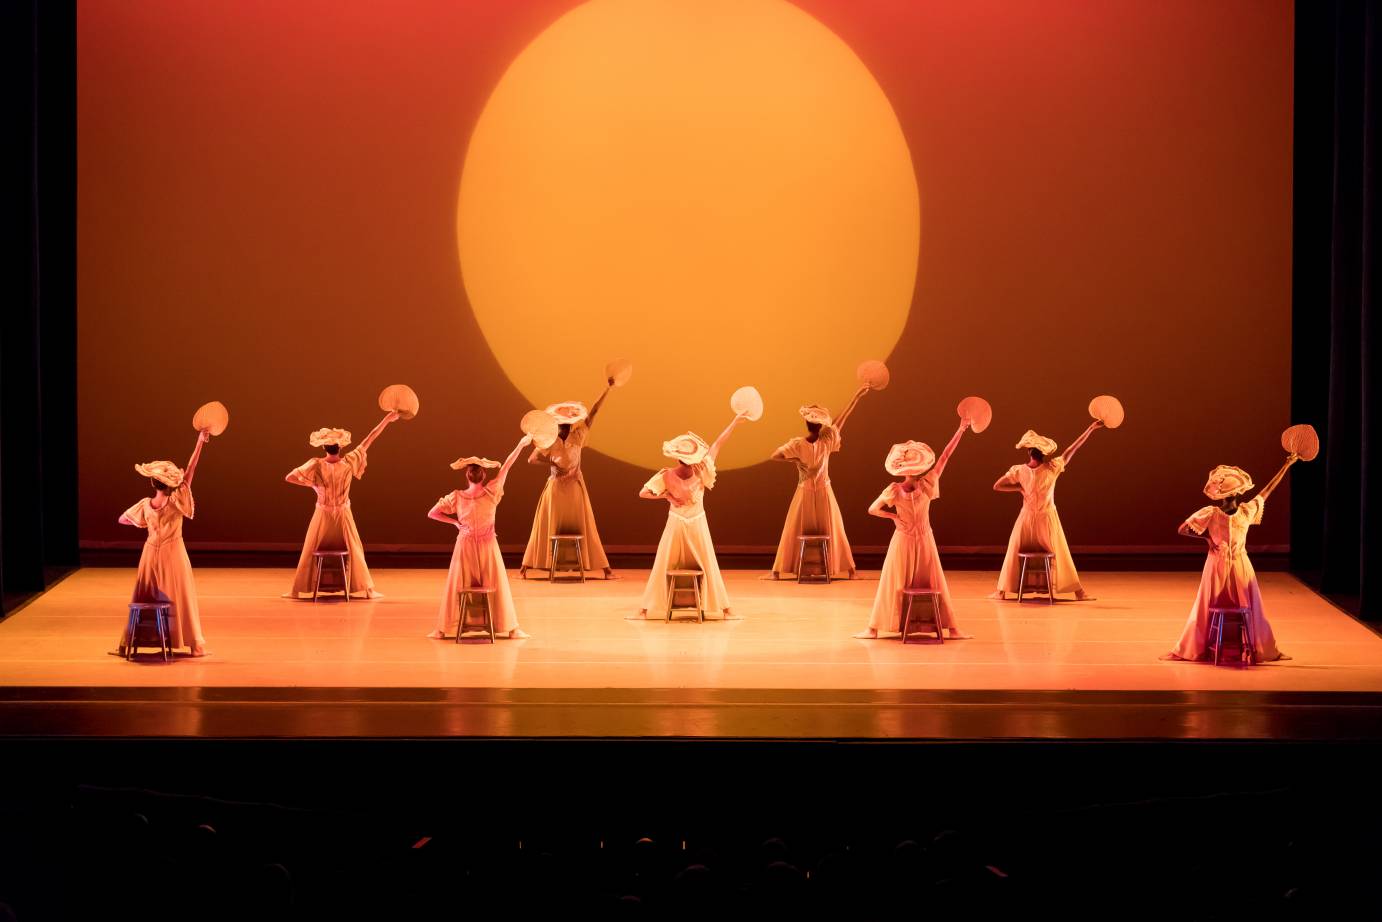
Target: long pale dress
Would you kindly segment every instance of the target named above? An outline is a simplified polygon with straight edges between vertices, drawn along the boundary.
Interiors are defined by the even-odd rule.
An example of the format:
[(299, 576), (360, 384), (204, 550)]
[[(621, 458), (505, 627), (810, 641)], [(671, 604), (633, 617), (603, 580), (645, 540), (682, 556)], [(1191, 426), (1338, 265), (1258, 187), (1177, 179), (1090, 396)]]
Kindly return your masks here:
[(830, 482), (828, 467), (830, 455), (841, 448), (840, 430), (832, 426), (823, 426), (814, 442), (803, 436), (791, 439), (776, 451), (795, 464), (799, 479), (797, 488), (791, 501), (772, 570), (778, 574), (795, 574), (799, 565), (800, 535), (829, 535), (831, 542), (830, 572), (833, 578), (846, 579), (854, 576), (855, 566), (840, 510)]
[(518, 626), (516, 611), (495, 528), (496, 509), (503, 495), (503, 487), (490, 483), (477, 495), (472, 496), (460, 490), (441, 496), (433, 510), (456, 516), (460, 525), (448, 572), (446, 585), (438, 616), (437, 631), (443, 634), (454, 631), (459, 620), (460, 608), (458, 593), (462, 588), (488, 586), (495, 590), (490, 597), (491, 613), (495, 634), (507, 634)]
[[(136, 526), (146, 528), (147, 535), (138, 566), (131, 602), (172, 602), (170, 646), (177, 648), (186, 645), (195, 650), (204, 646), (205, 640), (201, 629), (194, 576), (182, 536), (183, 519), (194, 519), (195, 507), (190, 487), (184, 483), (170, 493), (167, 501), (156, 509), (147, 496), (124, 512), (124, 516)], [(119, 647), (122, 653), (129, 641), (127, 631), (121, 635)]]
[[(939, 478), (933, 471), (920, 478), (911, 492), (904, 491), (899, 483), (892, 483), (880, 494), (879, 501), (894, 508), (898, 517), (883, 566), (868, 625), (878, 633), (901, 631), (902, 590), (908, 588), (939, 589), (940, 626), (955, 633), (960, 632), (954, 616), (953, 605), (929, 519), (930, 503), (939, 497)], [(921, 614), (930, 616), (926, 603), (918, 602)]]
[(582, 566), (585, 571), (607, 569), (609, 564), (598, 533), (591, 503), (581, 469), (582, 450), (589, 436), (589, 427), (583, 422), (573, 424), (565, 440), (559, 438), (546, 450), (537, 449), (533, 454), (549, 463), (550, 473), (537, 507), (530, 536), (522, 563), (523, 567), (551, 570), (551, 537), (557, 534), (582, 534)]
[(668, 601), (667, 572), (672, 569), (699, 569), (703, 572), (702, 603), (706, 612), (721, 612), (730, 607), (729, 598), (717, 561), (703, 503), (705, 491), (704, 478), (714, 482), (714, 461), (708, 458), (694, 467), (692, 477), (682, 478), (673, 467), (661, 470), (648, 480), (643, 489), (669, 499), (668, 518), (658, 546), (652, 569), (642, 597), (642, 606), (653, 618), (666, 612)]
[(1207, 534), (1210, 546), (1198, 591), (1187, 622), (1173, 653), (1186, 660), (1196, 660), (1208, 654), (1209, 609), (1211, 605), (1250, 608), (1255, 662), (1265, 662), (1281, 658), (1272, 630), (1265, 616), (1258, 582), (1245, 548), (1248, 527), (1261, 523), (1265, 500), (1259, 496), (1239, 506), (1231, 516), (1214, 506), (1204, 506), (1184, 523), (1198, 534)]
[(314, 458), (295, 469), (294, 473), (315, 491), (317, 501), (294, 577), (291, 591), (295, 596), (313, 592), (313, 553), (318, 550), (348, 550), (350, 563), (350, 590), (353, 594), (373, 591), (372, 579), (365, 560), (363, 544), (352, 514), (349, 495), (352, 480), (363, 478), (367, 463), (367, 452), (362, 446), (344, 454), (339, 462), (329, 462), (322, 458)]
[(1057, 456), (1037, 466), (1014, 465), (1001, 480), (1020, 488), (1023, 502), (1022, 509), (1012, 531), (997, 585), (998, 591), (1017, 595), (1021, 569), (1020, 552), (1048, 552), (1053, 554), (1054, 594), (1083, 594), (1083, 589), (1059, 519), (1054, 499), (1056, 480), (1066, 467), (1065, 457)]

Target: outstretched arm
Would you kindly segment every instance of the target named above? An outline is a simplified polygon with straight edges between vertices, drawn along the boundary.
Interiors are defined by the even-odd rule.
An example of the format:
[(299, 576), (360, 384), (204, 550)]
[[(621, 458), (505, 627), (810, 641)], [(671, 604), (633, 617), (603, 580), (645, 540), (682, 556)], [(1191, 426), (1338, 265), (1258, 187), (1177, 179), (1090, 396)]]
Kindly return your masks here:
[(846, 421), (853, 411), (862, 397), (872, 389), (867, 386), (863, 386), (855, 393), (847, 406), (834, 421), (833, 424), (837, 430), (842, 430)]
[(968, 420), (963, 420), (949, 442), (943, 450), (934, 467), (935, 478), (940, 477), (948, 461), (958, 445), (964, 433), (970, 425)]
[(184, 479), (184, 483), (190, 488), (195, 472), (203, 447), (210, 439), (210, 433), (206, 430), (200, 430), (198, 436), (196, 444), (185, 468)]
[(1101, 420), (1094, 420), (1084, 432), (1058, 456), (1063, 457), (1067, 464), (1071, 461), (1076, 453), (1083, 445), (1097, 428), (1101, 428), (1103, 424)]
[(747, 418), (743, 413), (735, 416), (731, 422), (717, 438), (714, 443), (710, 446), (709, 455), (712, 459), (717, 459), (718, 453), (723, 445), (727, 440), (737, 426)]
[(508, 473), (525, 447), (532, 443), (532, 436), (524, 435), (519, 441), (503, 463), (495, 479), (495, 484), (498, 488), (502, 489)]
[(390, 411), (362, 441), (359, 446), (359, 450), (366, 451), (374, 441), (390, 423), (400, 418), (398, 411)]
[(606, 387), (599, 398), (593, 403), (588, 413), (586, 421), (587, 428), (593, 425), (596, 416), (609, 394), (614, 384), (614, 377), (608, 377)]
[(1265, 501), (1276, 488), (1289, 469), (1299, 458), (1295, 453), (1291, 453), (1283, 465), (1271, 480), (1259, 491), (1258, 496), (1261, 500)]

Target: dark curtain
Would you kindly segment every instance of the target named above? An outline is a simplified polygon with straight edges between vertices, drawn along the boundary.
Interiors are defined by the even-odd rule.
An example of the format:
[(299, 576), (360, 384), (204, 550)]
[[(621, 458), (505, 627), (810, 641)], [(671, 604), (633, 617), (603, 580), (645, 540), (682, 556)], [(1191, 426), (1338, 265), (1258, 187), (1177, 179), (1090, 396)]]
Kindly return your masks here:
[(1296, 7), (1292, 421), (1313, 423), (1321, 432), (1322, 454), (1315, 463), (1296, 465), (1292, 489), (1292, 567), (1326, 594), (1370, 621), (1382, 620), (1379, 526), (1382, 509), (1371, 504), (1375, 493), (1382, 498), (1382, 473), (1369, 462), (1382, 459), (1382, 394), (1379, 390), (1376, 247), (1378, 148), (1379, 37), (1382, 4), (1360, 0), (1298, 0)]
[(30, 594), (40, 591), (78, 560), (76, 459), (75, 8), (71, 3), (21, 0), (0, 5), (8, 146), (6, 193), (5, 299), (0, 309), (0, 595), (5, 615)]

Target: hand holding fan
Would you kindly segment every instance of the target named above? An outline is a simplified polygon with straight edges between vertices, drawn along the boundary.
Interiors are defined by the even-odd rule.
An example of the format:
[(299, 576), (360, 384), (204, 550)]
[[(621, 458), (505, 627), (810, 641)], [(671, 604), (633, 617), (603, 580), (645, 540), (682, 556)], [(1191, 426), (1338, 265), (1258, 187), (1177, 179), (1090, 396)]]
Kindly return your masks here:
[(380, 392), (378, 404), (381, 410), (399, 413), (399, 419), (410, 420), (416, 416), (419, 408), (419, 400), (417, 395), (409, 386), (400, 384), (386, 387)]
[(1102, 422), (1106, 428), (1115, 429), (1122, 425), (1124, 418), (1124, 409), (1120, 401), (1115, 396), (1103, 395), (1094, 398), (1089, 405), (1089, 413), (1091, 417)]
[(860, 384), (873, 390), (880, 391), (886, 388), (890, 382), (890, 373), (887, 367), (882, 361), (874, 360), (868, 360), (859, 365), (856, 372), (857, 379)]
[(971, 429), (976, 433), (982, 433), (989, 425), (992, 419), (992, 411), (991, 406), (985, 399), (975, 396), (971, 396), (962, 400), (957, 407), (957, 413), (960, 418), (969, 422)]
[(633, 365), (630, 360), (621, 358), (610, 361), (606, 366), (605, 370), (606, 380), (611, 382), (613, 387), (623, 387), (630, 379), (633, 372)]
[(228, 424), (228, 410), (220, 401), (212, 401), (203, 405), (195, 412), (192, 424), (199, 431), (206, 431), (213, 436), (218, 436), (224, 432)]
[(558, 432), (558, 424), (555, 417), (543, 410), (534, 409), (527, 412), (521, 419), (520, 428), (527, 435), (532, 437), (534, 445), (540, 449), (544, 450), (551, 447), (556, 440)]
[(1318, 436), (1315, 429), (1309, 424), (1290, 425), (1282, 434), (1281, 444), (1284, 450), (1297, 456), (1300, 460), (1311, 461), (1317, 457), (1320, 448)]
[(743, 415), (750, 421), (756, 421), (762, 417), (764, 409), (763, 399), (757, 389), (751, 386), (744, 386), (735, 391), (730, 400), (731, 409), (738, 415)]

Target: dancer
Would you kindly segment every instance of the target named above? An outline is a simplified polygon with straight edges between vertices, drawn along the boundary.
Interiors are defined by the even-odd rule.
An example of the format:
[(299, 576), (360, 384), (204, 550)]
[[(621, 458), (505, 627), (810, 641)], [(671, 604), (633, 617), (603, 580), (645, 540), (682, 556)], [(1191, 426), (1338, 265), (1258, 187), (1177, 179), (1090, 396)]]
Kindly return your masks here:
[(342, 588), (349, 594), (363, 593), (370, 599), (383, 598), (382, 594), (375, 591), (365, 559), (363, 545), (351, 511), (349, 495), (352, 479), (361, 479), (366, 471), (368, 448), (389, 424), (400, 418), (399, 411), (389, 411), (357, 448), (343, 455), (339, 451), (351, 442), (351, 432), (341, 429), (320, 428), (309, 436), (310, 446), (324, 449), (324, 456), (312, 459), (285, 475), (285, 482), (314, 489), (317, 501), (290, 591), (283, 594), (284, 598), (297, 599), (312, 592), (313, 555), (315, 551), (328, 549), (349, 550), (350, 570), (350, 585)]
[(534, 448), (528, 459), (529, 464), (549, 463), (550, 473), (537, 507), (530, 536), (519, 573), (521, 579), (531, 567), (551, 571), (551, 538), (560, 534), (578, 534), (583, 537), (581, 566), (584, 571), (602, 569), (607, 580), (614, 576), (601, 542), (581, 467), (582, 451), (598, 413), (615, 382), (611, 375), (604, 391), (588, 411), (582, 403), (573, 401), (549, 406), (546, 411), (558, 421), (557, 439), (548, 449)]
[[(523, 449), (533, 441), (525, 434), (502, 464), (485, 458), (471, 456), (459, 459), (450, 465), (452, 469), (464, 469), (467, 485), (440, 498), (428, 513), (429, 518), (452, 525), (458, 530), (436, 628), (427, 637), (441, 640), (448, 631), (459, 630), (460, 604), (458, 594), (463, 588), (488, 587), (494, 590), (489, 597), (490, 613), (496, 635), (513, 639), (523, 639), (531, 636), (520, 628), (495, 528), (496, 509), (502, 498), (507, 475)], [(487, 470), (498, 468), (498, 474), (486, 484)]]
[(675, 467), (660, 469), (643, 487), (639, 495), (646, 499), (665, 499), (669, 505), (668, 517), (642, 599), (641, 608), (634, 619), (646, 619), (650, 610), (665, 611), (668, 604), (667, 574), (670, 569), (699, 568), (703, 575), (703, 603), (706, 611), (721, 611), (725, 620), (736, 620), (718, 565), (703, 503), (705, 491), (714, 487), (716, 479), (715, 461), (721, 448), (737, 426), (749, 416), (740, 411), (713, 444), (708, 445), (699, 435), (689, 432), (663, 443), (663, 455), (678, 462)]
[(1242, 496), (1254, 487), (1251, 477), (1240, 468), (1222, 464), (1211, 471), (1203, 493), (1215, 503), (1199, 509), (1180, 526), (1179, 534), (1192, 537), (1204, 537), (1209, 547), (1199, 588), (1188, 619), (1178, 643), (1163, 659), (1199, 661), (1209, 653), (1208, 632), (1211, 606), (1250, 608), (1254, 663), (1290, 659), (1278, 650), (1273, 632), (1265, 616), (1260, 590), (1245, 544), (1249, 527), (1261, 523), (1265, 503), (1298, 456), (1292, 452), (1271, 481), (1251, 500), (1243, 503)]
[(893, 445), (885, 463), (885, 470), (891, 475), (904, 477), (901, 482), (890, 483), (869, 508), (869, 514), (894, 520), (895, 529), (888, 548), (867, 628), (853, 636), (860, 639), (876, 639), (881, 632), (899, 632), (902, 628), (902, 590), (909, 588), (924, 588), (940, 591), (938, 625), (952, 639), (969, 639), (971, 635), (960, 632), (929, 518), (930, 505), (939, 495), (940, 477), (971, 422), (964, 419), (938, 458), (926, 443), (910, 441)]
[(1105, 424), (1096, 419), (1063, 453), (1055, 454), (1058, 445), (1052, 440), (1029, 429), (1017, 444), (1017, 449), (1028, 449), (1030, 457), (1026, 464), (1014, 466), (992, 486), (995, 491), (1022, 493), (1023, 505), (1012, 531), (996, 589), (988, 598), (1002, 600), (1009, 592), (1015, 596), (1019, 593), (1020, 566), (1019, 553), (1036, 551), (1054, 553), (1053, 595), (1072, 593), (1077, 601), (1092, 600), (1081, 585), (1061, 524), (1054, 501), (1054, 488), (1058, 478), (1093, 432)]
[(791, 501), (772, 570), (773, 578), (796, 573), (800, 565), (800, 535), (826, 535), (830, 537), (831, 558), (827, 563), (831, 578), (847, 579), (855, 577), (855, 566), (839, 507), (832, 489), (828, 471), (829, 456), (840, 449), (843, 426), (861, 398), (871, 389), (865, 385), (857, 391), (838, 419), (832, 420), (826, 408), (815, 405), (800, 407), (799, 412), (806, 424), (807, 435), (792, 438), (771, 455), (771, 460), (794, 462), (798, 475), (798, 485)]
[[(183, 519), (194, 519), (195, 507), (191, 487), (201, 452), (211, 436), (205, 428), (198, 433), (196, 445), (184, 471), (168, 460), (135, 465), (136, 473), (151, 479), (155, 495), (142, 499), (120, 515), (119, 523), (145, 529), (148, 535), (139, 560), (132, 602), (170, 602), (172, 606), (169, 643), (174, 649), (187, 645), (194, 657), (206, 656), (207, 652), (200, 622), (196, 588), (190, 561), (182, 537)], [(124, 656), (128, 645), (135, 639), (128, 637), (128, 625), (118, 644), (118, 655)]]

